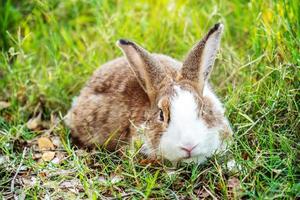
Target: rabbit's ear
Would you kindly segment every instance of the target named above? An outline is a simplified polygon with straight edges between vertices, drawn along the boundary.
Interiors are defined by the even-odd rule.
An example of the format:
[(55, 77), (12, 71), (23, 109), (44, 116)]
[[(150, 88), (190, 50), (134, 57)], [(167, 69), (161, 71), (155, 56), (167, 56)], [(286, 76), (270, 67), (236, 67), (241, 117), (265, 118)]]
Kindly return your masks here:
[(117, 41), (117, 45), (121, 48), (127, 59), (131, 69), (132, 69), (136, 76), (139, 83), (144, 90), (148, 95), (151, 103), (154, 103), (154, 101), (156, 94), (156, 90), (155, 86), (157, 86), (163, 79), (163, 75), (164, 75), (163, 71), (160, 66), (158, 61), (147, 51), (133, 42), (126, 40), (122, 39)]
[(205, 82), (208, 78), (212, 70), (215, 59), (220, 42), (220, 40), (223, 30), (224, 25), (219, 23), (214, 25), (214, 27), (210, 29), (206, 36), (194, 46), (188, 54), (185, 60), (181, 69), (181, 78), (184, 79), (199, 83), (201, 90), (203, 90)]

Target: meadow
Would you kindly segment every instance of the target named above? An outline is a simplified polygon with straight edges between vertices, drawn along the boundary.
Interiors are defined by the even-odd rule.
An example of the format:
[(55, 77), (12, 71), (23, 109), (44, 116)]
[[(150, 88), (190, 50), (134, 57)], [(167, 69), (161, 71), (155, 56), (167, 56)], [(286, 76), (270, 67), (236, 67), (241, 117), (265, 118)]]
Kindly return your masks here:
[[(244, 0), (180, 1), (162, 0), (158, 1), (134, 0), (130, 1), (66, 0), (31, 0), (25, 1), (7, 0), (0, 2), (0, 174), (0, 199), (18, 198), (23, 199), (242, 199), (294, 199), (300, 196), (300, 9), (299, 0), (262, 0), (250, 1)], [(70, 106), (73, 97), (77, 95), (94, 70), (106, 62), (122, 55), (114, 43), (121, 38), (132, 39), (150, 51), (169, 55), (182, 61), (189, 48), (203, 36), (214, 23), (224, 22), (225, 30), (211, 80), (216, 92), (221, 98), (234, 131), (233, 143), (230, 147), (230, 154), (242, 168), (231, 172), (222, 164), (220, 156), (216, 155), (203, 165), (182, 165), (173, 170), (168, 164), (153, 164), (144, 162), (144, 157), (137, 152), (127, 150), (116, 152), (108, 152), (100, 148), (92, 151), (75, 148), (70, 142), (69, 133), (62, 120)]]

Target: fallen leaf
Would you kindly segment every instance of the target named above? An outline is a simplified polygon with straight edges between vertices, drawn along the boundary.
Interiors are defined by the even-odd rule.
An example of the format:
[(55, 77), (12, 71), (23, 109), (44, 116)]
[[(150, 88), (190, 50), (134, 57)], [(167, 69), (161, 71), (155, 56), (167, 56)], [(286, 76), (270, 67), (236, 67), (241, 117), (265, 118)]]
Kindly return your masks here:
[(26, 165), (22, 165), (22, 167), (21, 165), (19, 169), (20, 171), (24, 171), (28, 170), (28, 167)]
[(38, 144), (39, 150), (47, 150), (54, 149), (54, 146), (52, 142), (49, 138), (45, 137), (42, 137), (38, 139)]
[(281, 174), (283, 170), (273, 169), (272, 168), (272, 172), (276, 173), (276, 175), (277, 175)]
[(71, 180), (65, 181), (60, 184), (59, 186), (65, 188), (75, 187), (81, 185), (80, 181), (77, 179), (73, 179)]
[(0, 165), (7, 163), (8, 163), (9, 159), (9, 157), (8, 156), (4, 156), (0, 155)]
[(2, 117), (6, 120), (5, 121), (9, 122), (13, 121), (13, 120), (15, 116), (14, 116), (10, 113), (11, 114), (7, 113), (3, 113)]
[(141, 159), (139, 163), (142, 165), (146, 165), (150, 164), (153, 165), (160, 164), (159, 160), (155, 159), (142, 159), (142, 161)]
[(43, 171), (38, 174), (38, 175), (43, 178), (46, 177), (47, 177), (47, 173)]
[(104, 176), (100, 176), (98, 179), (98, 182), (101, 184), (106, 185), (107, 183), (107, 181), (105, 177)]
[(40, 112), (38, 116), (29, 120), (26, 124), (27, 128), (30, 130), (37, 130), (41, 127), (42, 123), (41, 117), (42, 113)]
[(52, 142), (54, 145), (54, 146), (58, 147), (62, 147), (63, 145), (62, 144), (59, 136), (53, 136), (55, 137), (51, 137)]
[(43, 181), (43, 187), (47, 188), (48, 189), (53, 189), (58, 188), (59, 182), (57, 181), (53, 181), (49, 180), (51, 181)]
[(58, 151), (57, 153), (56, 151), (56, 156), (55, 157), (51, 162), (54, 164), (60, 164), (61, 162), (61, 161), (65, 159), (66, 154), (63, 152)]
[(200, 197), (202, 198), (200, 199), (205, 199), (209, 197), (210, 195), (206, 190), (202, 189), (200, 191), (200, 188), (197, 192), (197, 196)]
[(23, 200), (26, 198), (26, 192), (25, 191), (21, 191), (20, 195), (19, 193), (17, 197), (17, 198), (14, 199)]
[(231, 177), (228, 181), (228, 187), (231, 188), (235, 189), (240, 188), (240, 183), (239, 179), (235, 177)]
[(60, 159), (57, 157), (55, 157), (52, 161), (51, 159), (51, 163), (55, 164), (59, 164), (60, 163)]
[[(38, 115), (35, 117), (30, 119), (26, 124), (27, 128), (30, 130), (36, 131), (49, 128), (50, 126), (50, 121), (42, 121), (42, 111), (40, 111)], [(37, 107), (38, 109), (38, 106)]]
[(9, 102), (4, 101), (0, 101), (0, 110), (7, 108), (11, 105)]
[(241, 197), (242, 190), (241, 189), (241, 184), (239, 179), (235, 177), (232, 177), (228, 179), (228, 187), (229, 191), (228, 189), (230, 195), (232, 195), (232, 196), (237, 198)]
[(244, 160), (248, 160), (249, 159), (249, 155), (248, 152), (244, 152), (242, 153), (242, 157)]
[(77, 156), (80, 157), (84, 157), (88, 155), (88, 152), (86, 150), (80, 149), (75, 151)]
[(50, 161), (54, 158), (55, 154), (56, 153), (51, 151), (47, 151), (43, 153), (42, 158), (43, 161)]
[(73, 169), (66, 170), (58, 169), (52, 172), (48, 173), (48, 177), (63, 176), (74, 176), (74, 175), (76, 171)]
[(122, 179), (123, 181), (123, 177), (115, 174), (113, 174), (108, 178), (104, 177), (106, 176), (101, 176), (98, 178), (98, 182), (103, 185), (106, 185), (107, 186), (111, 184), (115, 184), (121, 181)]
[(242, 169), (241, 165), (240, 165), (233, 159), (229, 160), (226, 164), (227, 170), (228, 168), (229, 172), (233, 173), (237, 173), (241, 171)]
[(32, 158), (36, 160), (41, 158), (42, 156), (42, 154), (40, 153), (36, 153), (32, 156), (34, 157)]
[(51, 195), (48, 193), (46, 193), (44, 197), (45, 200), (51, 200)]
[(77, 193), (81, 191), (83, 191), (83, 187), (81, 183), (78, 179), (73, 179), (71, 180), (65, 181), (60, 184), (59, 187), (63, 189), (67, 189), (72, 192)]
[(123, 178), (123, 177), (118, 175), (112, 174), (114, 175), (111, 175), (110, 179), (112, 180), (110, 180), (112, 184), (114, 184), (119, 182), (124, 179)]
[(61, 121), (59, 119), (55, 114), (51, 113), (50, 118), (50, 122), (52, 126), (53, 126), (59, 123)]
[(35, 177), (20, 177), (20, 181), (17, 181), (21, 183), (21, 185), (25, 186), (29, 187), (27, 186), (31, 187), (38, 184), (39, 182), (37, 178)]
[(27, 101), (27, 94), (26, 96), (27, 92), (26, 90), (27, 90), (25, 86), (21, 86), (19, 90), (18, 90), (16, 95), (19, 102), (23, 104)]
[(65, 181), (61, 183), (60, 186), (64, 188), (70, 188), (74, 186), (74, 180), (73, 182), (71, 181)]
[(176, 170), (172, 169), (167, 169), (166, 172), (169, 177), (176, 177), (176, 174), (177, 176), (180, 172)]

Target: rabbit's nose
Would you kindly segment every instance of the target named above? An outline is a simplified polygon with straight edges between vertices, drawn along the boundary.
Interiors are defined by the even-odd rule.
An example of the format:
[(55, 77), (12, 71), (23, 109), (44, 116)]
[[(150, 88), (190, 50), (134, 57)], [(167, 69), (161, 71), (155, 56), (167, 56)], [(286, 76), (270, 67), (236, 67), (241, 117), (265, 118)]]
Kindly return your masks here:
[(188, 153), (188, 156), (186, 157), (190, 158), (193, 150), (195, 149), (198, 144), (194, 145), (189, 145), (181, 146), (180, 149), (181, 149)]

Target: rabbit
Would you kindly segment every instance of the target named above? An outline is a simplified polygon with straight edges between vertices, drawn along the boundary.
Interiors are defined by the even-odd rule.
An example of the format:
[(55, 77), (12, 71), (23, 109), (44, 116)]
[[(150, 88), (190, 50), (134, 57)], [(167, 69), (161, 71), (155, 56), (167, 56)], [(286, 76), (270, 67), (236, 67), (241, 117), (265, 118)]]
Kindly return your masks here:
[(72, 137), (80, 144), (85, 147), (102, 146), (109, 150), (115, 150), (126, 144), (139, 139), (143, 142), (142, 151), (150, 159), (158, 159), (168, 160), (173, 163), (182, 162), (191, 162), (202, 163), (216, 152), (225, 150), (227, 146), (227, 139), (231, 138), (233, 133), (229, 122), (225, 115), (223, 105), (214, 92), (208, 81), (219, 47), (221, 36), (224, 28), (223, 24), (219, 23), (214, 25), (204, 37), (190, 51), (182, 63), (166, 55), (150, 53), (132, 41), (121, 39), (117, 41), (117, 45), (122, 51), (124, 56), (111, 61), (96, 70), (72, 105), (65, 118), (66, 125), (70, 128)]

